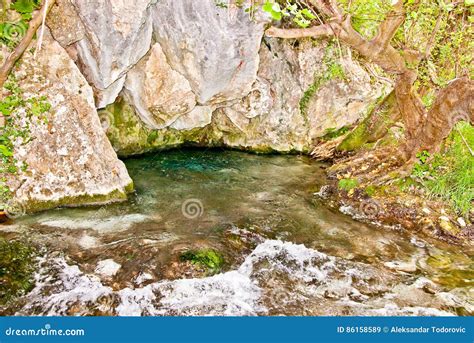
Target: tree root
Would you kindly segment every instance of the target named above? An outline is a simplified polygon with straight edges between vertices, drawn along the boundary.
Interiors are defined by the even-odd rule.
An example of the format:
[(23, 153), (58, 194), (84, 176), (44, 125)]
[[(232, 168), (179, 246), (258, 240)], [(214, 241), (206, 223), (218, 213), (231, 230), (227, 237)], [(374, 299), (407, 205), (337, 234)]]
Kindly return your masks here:
[(332, 178), (357, 178), (360, 184), (371, 184), (380, 185), (389, 183), (397, 178), (406, 176), (410, 173), (414, 160), (406, 160), (403, 150), (398, 149), (394, 147), (385, 147), (370, 151), (366, 151), (339, 161), (328, 169), (328, 176)]

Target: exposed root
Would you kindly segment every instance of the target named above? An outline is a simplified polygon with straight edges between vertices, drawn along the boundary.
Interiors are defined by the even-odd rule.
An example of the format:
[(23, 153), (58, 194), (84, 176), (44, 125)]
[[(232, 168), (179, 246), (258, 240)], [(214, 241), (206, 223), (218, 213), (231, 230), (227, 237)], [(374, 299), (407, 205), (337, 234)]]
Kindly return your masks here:
[(344, 159), (338, 162), (328, 170), (328, 175), (331, 177), (336, 177), (339, 175), (348, 175), (355, 176), (367, 174), (375, 172), (378, 173), (383, 173), (389, 166), (398, 166), (404, 161), (401, 157), (401, 153), (392, 147), (379, 148), (381, 149), (362, 152), (358, 154)]
[(344, 135), (317, 145), (311, 152), (311, 156), (315, 159), (319, 161), (326, 161), (334, 159), (337, 155), (337, 153), (338, 153), (336, 149), (339, 144), (345, 139), (346, 135)]

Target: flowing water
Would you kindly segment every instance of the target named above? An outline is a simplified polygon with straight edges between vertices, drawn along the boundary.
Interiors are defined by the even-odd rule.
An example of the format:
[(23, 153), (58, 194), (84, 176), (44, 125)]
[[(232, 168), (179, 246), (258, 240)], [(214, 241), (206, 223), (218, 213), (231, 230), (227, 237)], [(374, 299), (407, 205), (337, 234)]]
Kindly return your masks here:
[[(126, 203), (90, 208), (54, 210), (23, 218), (14, 224), (0, 227), (0, 235), (9, 238), (26, 237), (40, 247), (34, 290), (2, 309), (4, 314), (33, 315), (454, 315), (474, 315), (474, 260), (472, 252), (405, 232), (399, 228), (383, 227), (357, 221), (335, 209), (330, 208), (315, 194), (325, 182), (323, 165), (299, 156), (259, 156), (233, 151), (177, 150), (126, 160), (127, 166), (136, 186), (136, 194)], [(184, 252), (211, 250), (222, 256), (224, 263), (218, 270), (182, 258)]]

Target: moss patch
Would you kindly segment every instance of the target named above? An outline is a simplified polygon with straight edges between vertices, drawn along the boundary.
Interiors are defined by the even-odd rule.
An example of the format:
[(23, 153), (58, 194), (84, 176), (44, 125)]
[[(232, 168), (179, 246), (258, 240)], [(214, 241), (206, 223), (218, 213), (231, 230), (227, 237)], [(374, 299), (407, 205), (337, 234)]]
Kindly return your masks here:
[(351, 178), (345, 178), (347, 179), (343, 179), (339, 180), (338, 184), (338, 188), (347, 191), (349, 191), (358, 187), (359, 183), (357, 179)]
[(118, 98), (115, 103), (107, 106), (106, 109), (99, 111), (100, 119), (108, 123), (107, 136), (119, 156), (126, 157), (142, 154), (155, 151), (170, 149), (184, 144), (200, 146), (201, 145), (211, 146), (214, 142), (214, 138), (207, 128), (199, 128), (183, 131), (172, 129), (153, 130), (147, 127), (141, 122), (133, 107), (122, 98)]
[(217, 273), (221, 271), (224, 263), (224, 259), (220, 253), (214, 250), (210, 249), (204, 249), (195, 251), (191, 250), (184, 252), (180, 256), (180, 261), (189, 261), (194, 264), (207, 268), (209, 270), (209, 274), (213, 274)]
[(34, 265), (34, 258), (36, 254), (36, 250), (32, 247), (25, 244), (19, 241), (9, 241), (4, 239), (0, 239), (0, 304), (3, 305), (15, 297), (25, 294), (31, 290), (34, 285), (33, 279)]
[(131, 193), (134, 188), (133, 181), (130, 184), (126, 186), (124, 191), (117, 189), (107, 194), (97, 194), (93, 195), (89, 194), (85, 194), (77, 196), (72, 196), (64, 197), (60, 199), (52, 201), (45, 201), (33, 200), (27, 201), (24, 205), (27, 212), (35, 212), (42, 211), (59, 207), (70, 207), (89, 206), (100, 205), (127, 200), (127, 193)]
[(358, 149), (369, 143), (379, 140), (380, 138), (390, 136), (386, 134), (389, 129), (395, 123), (396, 119), (392, 110), (397, 100), (393, 91), (386, 96), (382, 95), (372, 103), (367, 110), (367, 114), (362, 122), (356, 126), (356, 128), (349, 133), (339, 145), (337, 148), (338, 151), (353, 151)]
[(348, 126), (344, 126), (338, 129), (336, 128), (330, 128), (326, 129), (324, 136), (322, 137), (321, 138), (322, 141), (329, 141), (339, 137), (345, 134), (349, 131), (350, 128)]

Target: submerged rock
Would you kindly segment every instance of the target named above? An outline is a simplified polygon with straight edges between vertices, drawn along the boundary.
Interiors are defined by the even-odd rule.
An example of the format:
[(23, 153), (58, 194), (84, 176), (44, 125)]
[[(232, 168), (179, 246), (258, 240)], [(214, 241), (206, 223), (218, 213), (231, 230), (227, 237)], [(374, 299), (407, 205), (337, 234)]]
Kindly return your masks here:
[(100, 275), (104, 277), (111, 277), (117, 274), (121, 267), (121, 265), (117, 263), (112, 259), (109, 259), (105, 260), (99, 261), (95, 270), (95, 273)]

